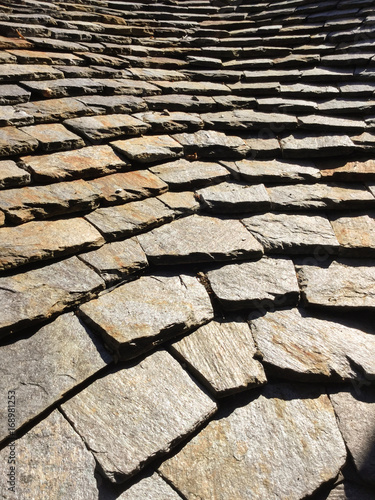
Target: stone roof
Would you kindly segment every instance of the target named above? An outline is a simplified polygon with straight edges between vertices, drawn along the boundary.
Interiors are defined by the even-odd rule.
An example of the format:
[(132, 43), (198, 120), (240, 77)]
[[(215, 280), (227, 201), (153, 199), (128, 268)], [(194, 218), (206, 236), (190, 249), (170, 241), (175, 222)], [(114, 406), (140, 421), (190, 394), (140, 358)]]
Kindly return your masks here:
[(122, 500), (375, 499), (375, 221), (375, 21), (373, 0), (269, 0), (249, 1), (168, 0), (2, 1), (0, 5), (0, 492), (1, 499)]

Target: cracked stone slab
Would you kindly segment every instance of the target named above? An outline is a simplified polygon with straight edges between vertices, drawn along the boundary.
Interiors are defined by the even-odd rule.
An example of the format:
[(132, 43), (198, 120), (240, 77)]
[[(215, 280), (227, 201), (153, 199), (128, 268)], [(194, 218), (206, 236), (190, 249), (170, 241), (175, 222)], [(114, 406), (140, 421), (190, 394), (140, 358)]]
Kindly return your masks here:
[(54, 153), (49, 155), (21, 157), (21, 159), (27, 170), (31, 172), (37, 181), (42, 181), (53, 182), (85, 177), (84, 178), (110, 174), (123, 169), (128, 166), (127, 162), (119, 158), (110, 146), (105, 145), (103, 146), (91, 146), (72, 151)]
[(99, 496), (96, 481), (94, 474), (96, 464), (93, 456), (87, 449), (79, 436), (57, 409), (56, 410), (45, 419), (33, 428), (25, 435), (15, 442), (16, 461), (15, 465), (16, 479), (15, 493), (9, 491), (8, 474), (10, 470), (7, 461), (9, 454), (9, 447), (5, 447), (0, 453), (0, 485), (3, 500), (11, 500), (18, 498), (29, 499), (47, 495), (53, 499), (63, 495), (73, 499), (78, 493), (81, 500), (91, 500)]
[(338, 253), (340, 244), (337, 239), (329, 221), (326, 217), (315, 215), (303, 215), (272, 213), (255, 215), (242, 220), (243, 224), (262, 245), (266, 253), (309, 254), (319, 255), (321, 251), (332, 253)]
[(356, 149), (356, 147), (352, 140), (346, 135), (340, 135), (328, 134), (316, 136), (308, 136), (301, 134), (293, 134), (285, 138), (281, 139), (281, 145), (283, 157), (288, 158), (298, 158), (305, 159), (306, 157), (315, 158), (330, 156), (338, 156), (350, 153)]
[(12, 276), (0, 278), (0, 295), (2, 306), (2, 314), (0, 324), (0, 334), (7, 333), (12, 333), (34, 322), (53, 317), (57, 314), (92, 297), (99, 291), (104, 288), (104, 281), (91, 269), (74, 256), (66, 260)]
[(96, 250), (78, 255), (79, 258), (95, 269), (107, 284), (111, 284), (116, 282), (135, 278), (134, 275), (148, 266), (148, 262), (145, 254), (136, 237), (126, 240), (107, 244)]
[(342, 434), (353, 460), (358, 473), (365, 482), (371, 485), (375, 486), (375, 450), (373, 444), (373, 436), (375, 416), (375, 388), (371, 386), (348, 387), (346, 391), (338, 392), (330, 392), (329, 396), (333, 405), (336, 414), (338, 418), (338, 424)]
[(117, 500), (143, 500), (147, 499), (160, 500), (181, 500), (180, 495), (168, 485), (168, 483), (161, 478), (158, 473), (154, 472), (151, 476), (149, 473), (146, 477), (143, 477), (119, 496), (118, 495)]
[(111, 143), (115, 150), (117, 150), (131, 160), (133, 160), (145, 164), (160, 161), (175, 159), (181, 157), (183, 154), (183, 148), (178, 142), (171, 137), (166, 135), (167, 136), (149, 136), (146, 141), (144, 137), (116, 141)]
[(199, 114), (195, 113), (175, 112), (164, 111), (162, 112), (148, 112), (138, 113), (133, 116), (138, 119), (150, 125), (152, 133), (164, 133), (168, 134), (173, 133), (200, 130), (204, 125)]
[[(327, 396), (316, 387), (303, 386), (293, 387), (288, 384), (266, 385), (260, 396), (235, 409), (229, 416), (223, 416), (212, 421), (180, 451), (173, 457), (164, 462), (159, 468), (162, 475), (189, 500), (200, 498), (212, 498), (213, 491), (216, 500), (237, 499), (271, 499), (287, 498), (291, 500), (298, 500), (312, 494), (321, 484), (336, 477), (346, 458), (346, 449), (337, 425), (332, 406)], [(264, 425), (270, 421), (273, 425)]]
[(26, 112), (34, 118), (35, 123), (47, 123), (59, 121), (84, 115), (93, 114), (93, 112), (78, 99), (67, 97), (68, 98), (51, 99), (28, 102), (17, 106), (18, 109)]
[[(6, 400), (9, 389), (15, 391), (17, 403), (17, 414), (15, 431), (55, 403), (66, 393), (106, 366), (111, 361), (111, 357), (105, 350), (95, 336), (84, 327), (73, 313), (68, 313), (60, 316), (53, 322), (43, 327), (30, 337), (21, 339), (14, 343), (2, 346), (2, 355), (0, 361), (0, 370), (2, 374), (0, 385), (0, 392)], [(7, 424), (6, 407), (0, 411), (1, 424), (0, 429), (0, 442), (10, 434)]]
[[(197, 215), (193, 215), (185, 218), (176, 220), (167, 225), (158, 228), (139, 236), (138, 239), (150, 262), (157, 264), (169, 264), (226, 260), (235, 260), (261, 257), (263, 253), (263, 248), (238, 220), (213, 218)], [(228, 239), (228, 234), (232, 234), (232, 238)]]
[(64, 412), (92, 451), (99, 464), (102, 473), (113, 482), (120, 483), (136, 473), (151, 460), (169, 451), (184, 437), (190, 434), (211, 416), (216, 410), (216, 405), (193, 381), (176, 360), (165, 351), (157, 351), (137, 365), (114, 372), (98, 380), (62, 406)]
[(257, 351), (249, 326), (238, 317), (232, 321), (212, 321), (180, 340), (172, 344), (171, 351), (180, 358), (183, 363), (187, 363), (194, 374), (215, 396), (219, 397), (256, 387), (265, 384), (267, 380), (262, 364), (254, 358)]
[(27, 185), (31, 182), (31, 178), (30, 173), (18, 167), (14, 161), (10, 160), (0, 161), (0, 189), (8, 189), (14, 187), (19, 187)]
[(340, 251), (342, 255), (354, 257), (369, 257), (375, 255), (375, 215), (373, 211), (372, 213), (357, 216), (349, 214), (347, 214), (333, 218), (331, 218), (331, 224), (338, 240), (341, 246)]
[(271, 205), (270, 198), (264, 184), (248, 185), (243, 185), (235, 183), (224, 182), (219, 184), (201, 189), (196, 192), (196, 196), (203, 208), (215, 213), (236, 213), (258, 211), (269, 209)]
[(90, 224), (84, 218), (75, 218), (75, 219), (48, 221), (41, 221), (29, 222), (20, 226), (0, 228), (0, 237), (4, 242), (0, 250), (0, 270), (11, 269), (25, 264), (53, 258), (60, 256), (94, 248), (100, 247), (105, 241), (101, 234)]
[(21, 154), (25, 154), (33, 152), (38, 146), (38, 141), (29, 135), (15, 127), (8, 126), (0, 128), (0, 156), (7, 156)]
[(227, 310), (236, 310), (244, 308), (255, 309), (259, 311), (267, 310), (268, 307), (284, 307), (288, 305), (296, 305), (299, 299), (299, 289), (294, 266), (292, 260), (288, 258), (276, 258), (264, 257), (258, 261), (227, 265), (215, 270), (208, 271), (207, 274), (212, 290), (222, 305)]
[(228, 136), (221, 132), (205, 130), (201, 130), (194, 133), (188, 134), (190, 133), (176, 134), (173, 136), (184, 148), (185, 155), (193, 156), (194, 159), (219, 157), (221, 159), (227, 158), (234, 159), (238, 159), (246, 156), (250, 149), (242, 139), (236, 136)]
[(41, 149), (45, 152), (67, 150), (80, 148), (85, 146), (85, 143), (81, 137), (71, 132), (61, 124), (41, 124), (21, 128), (20, 130), (24, 132), (31, 137), (37, 140)]
[(372, 261), (364, 259), (359, 260), (353, 259), (342, 259), (332, 262), (328, 265), (319, 266), (318, 263), (302, 264), (297, 265), (298, 278), (301, 289), (303, 299), (306, 305), (337, 308), (372, 309), (375, 307), (375, 268)]
[(130, 202), (120, 206), (100, 208), (84, 217), (109, 239), (129, 237), (169, 222), (174, 218), (175, 212), (157, 198), (148, 198), (141, 201)]
[(186, 275), (176, 276), (165, 276), (143, 276), (137, 280), (125, 284), (102, 296), (95, 300), (81, 306), (80, 313), (89, 326), (101, 334), (106, 344), (120, 359), (131, 359), (172, 337), (186, 332), (207, 322), (213, 318), (213, 311), (209, 297), (205, 289), (195, 277)]
[(270, 312), (263, 316), (251, 320), (251, 329), (257, 346), (262, 356), (262, 362), (271, 367), (278, 374), (289, 379), (303, 381), (315, 381), (327, 379), (340, 382), (351, 379), (355, 383), (368, 383), (375, 378), (375, 336), (334, 322), (307, 316), (296, 309)]

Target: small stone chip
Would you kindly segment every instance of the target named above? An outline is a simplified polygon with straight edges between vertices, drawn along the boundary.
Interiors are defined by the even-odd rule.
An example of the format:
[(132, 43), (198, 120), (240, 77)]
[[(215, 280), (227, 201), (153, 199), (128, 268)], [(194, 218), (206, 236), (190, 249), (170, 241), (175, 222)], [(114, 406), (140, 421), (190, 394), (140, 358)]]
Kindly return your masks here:
[(134, 160), (143, 164), (178, 158), (183, 155), (183, 147), (175, 140), (169, 136), (150, 136), (145, 139), (144, 137), (116, 141), (111, 143), (112, 146), (131, 160)]

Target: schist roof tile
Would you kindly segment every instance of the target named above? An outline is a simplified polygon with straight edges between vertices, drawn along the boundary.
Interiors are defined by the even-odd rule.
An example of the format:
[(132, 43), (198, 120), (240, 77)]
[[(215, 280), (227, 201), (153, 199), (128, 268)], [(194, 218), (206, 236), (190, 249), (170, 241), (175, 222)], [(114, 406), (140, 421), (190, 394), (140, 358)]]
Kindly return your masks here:
[[(375, 91), (374, 0), (274, 0), (251, 2), (204, 0), (92, 0), (83, 4), (24, 0), (0, 6), (0, 267), (0, 397), (0, 487), (4, 498), (36, 498), (42, 496), (99, 500), (184, 498), (188, 500), (275, 499), (375, 498), (373, 474), (374, 337), (375, 173)], [(16, 464), (7, 463), (14, 446)]]

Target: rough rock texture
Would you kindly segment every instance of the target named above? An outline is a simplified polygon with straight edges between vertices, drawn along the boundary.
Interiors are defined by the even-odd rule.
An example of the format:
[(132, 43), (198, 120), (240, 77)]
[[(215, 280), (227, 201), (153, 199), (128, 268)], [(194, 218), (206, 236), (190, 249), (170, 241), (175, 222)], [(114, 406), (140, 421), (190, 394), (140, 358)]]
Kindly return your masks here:
[(4, 127), (0, 129), (0, 157), (5, 156), (16, 154), (26, 154), (31, 152), (35, 150), (38, 146), (37, 140), (33, 138), (29, 135), (14, 127), (8, 126), (10, 127)]
[(68, 150), (78, 148), (85, 146), (83, 139), (77, 135), (71, 132), (61, 124), (41, 124), (22, 128), (21, 130), (38, 141), (40, 149), (44, 151), (53, 151)]
[(173, 136), (184, 148), (185, 154), (197, 157), (193, 159), (208, 158), (226, 158), (235, 159), (244, 157), (250, 149), (241, 138), (234, 136), (227, 136), (223, 133), (214, 131), (202, 130), (191, 134), (176, 134)]
[(180, 500), (181, 498), (155, 471), (153, 474), (142, 478), (123, 493), (117, 497), (117, 500), (144, 500), (148, 499), (159, 500)]
[(349, 214), (331, 219), (331, 224), (338, 240), (341, 246), (340, 251), (341, 255), (364, 257), (369, 257), (375, 255), (375, 226), (374, 213), (370, 213), (367, 215), (359, 215), (357, 216)]
[(351, 152), (355, 149), (355, 145), (351, 139), (346, 135), (336, 135), (330, 134), (315, 136), (307, 136), (300, 134), (293, 134), (281, 140), (281, 146), (284, 158), (307, 158), (305, 156), (317, 158), (329, 156), (336, 156), (342, 154), (344, 155)]
[(0, 189), (15, 187), (13, 186), (20, 186), (27, 185), (30, 181), (30, 174), (24, 170), (18, 167), (14, 161), (9, 160), (7, 161), (0, 161)]
[(374, 490), (353, 482), (345, 481), (345, 482), (338, 484), (328, 495), (325, 500), (373, 500), (374, 496)]
[[(300, 499), (312, 493), (324, 482), (335, 477), (345, 461), (346, 452), (343, 440), (337, 426), (332, 406), (327, 396), (319, 393), (319, 389), (312, 387), (293, 387), (288, 384), (266, 385), (260, 397), (236, 409), (228, 415), (211, 422), (176, 455), (162, 464), (159, 469), (163, 476), (175, 486), (189, 500), (200, 498), (214, 498), (219, 500), (236, 499), (266, 499), (275, 500), (281, 498)], [(271, 426), (265, 426), (263, 422), (272, 422)]]
[(154, 162), (178, 158), (183, 155), (183, 147), (175, 140), (169, 136), (152, 136), (147, 139), (146, 143), (143, 138), (136, 138), (125, 140), (116, 141), (111, 143), (114, 148), (131, 160), (133, 160), (145, 164)]
[[(216, 405), (192, 380), (176, 361), (167, 352), (156, 352), (137, 365), (114, 372), (97, 381), (62, 406), (64, 412), (82, 437), (95, 456), (103, 473), (113, 482), (122, 482), (141, 468), (152, 458), (168, 451), (173, 444), (192, 432), (216, 411)], [(111, 393), (111, 398), (106, 397)]]

